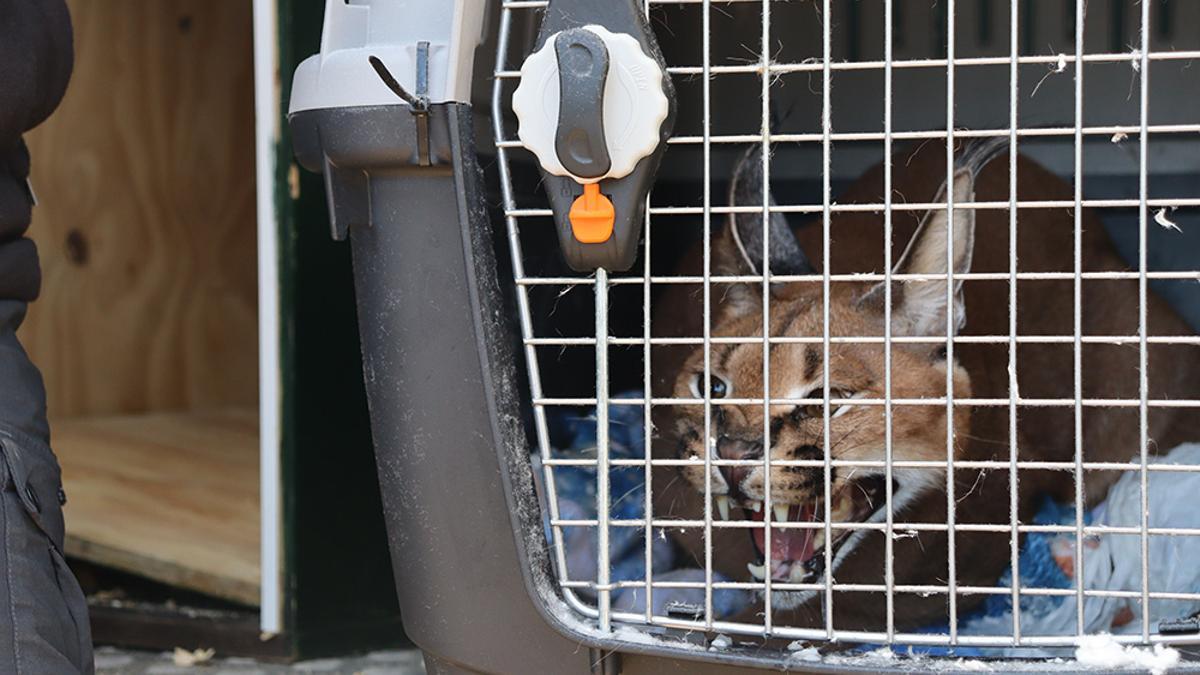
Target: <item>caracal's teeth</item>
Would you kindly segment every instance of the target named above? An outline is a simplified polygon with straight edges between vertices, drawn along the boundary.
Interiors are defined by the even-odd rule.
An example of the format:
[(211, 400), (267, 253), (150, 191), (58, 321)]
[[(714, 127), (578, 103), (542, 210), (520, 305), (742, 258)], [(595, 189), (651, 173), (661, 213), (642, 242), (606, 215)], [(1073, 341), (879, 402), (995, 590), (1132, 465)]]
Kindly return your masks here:
[(751, 501), (751, 509), (756, 513), (761, 512), (763, 507), (763, 503), (761, 499), (760, 501), (756, 499)]
[(791, 583), (803, 583), (809, 575), (809, 572), (800, 564), (792, 566), (788, 571), (787, 581)]
[(722, 495), (715, 496), (715, 498), (719, 514), (722, 520), (728, 521), (730, 518), (730, 501), (728, 496)]
[(788, 522), (788, 520), (790, 505), (784, 504), (773, 504), (774, 520), (777, 522)]
[(821, 551), (825, 542), (825, 531), (822, 529), (817, 529), (814, 534), (813, 539), (813, 551)]
[(766, 569), (765, 564), (761, 564), (747, 563), (747, 568), (753, 577), (760, 581), (764, 580), (766, 575)]

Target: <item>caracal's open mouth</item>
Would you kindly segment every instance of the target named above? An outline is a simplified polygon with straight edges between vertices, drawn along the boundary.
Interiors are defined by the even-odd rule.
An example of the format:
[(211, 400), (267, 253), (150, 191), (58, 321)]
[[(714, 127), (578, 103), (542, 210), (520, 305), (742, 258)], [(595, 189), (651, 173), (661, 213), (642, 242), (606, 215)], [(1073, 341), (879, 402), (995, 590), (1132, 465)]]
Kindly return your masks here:
[[(809, 582), (820, 576), (825, 566), (827, 545), (833, 555), (854, 530), (836, 528), (831, 530), (829, 542), (824, 524), (826, 515), (823, 501), (817, 498), (805, 504), (776, 504), (769, 511), (772, 516), (770, 556), (766, 556), (766, 528), (753, 528), (751, 533), (758, 557), (758, 562), (749, 564), (748, 569), (755, 579), (763, 581), (768, 573), (774, 581), (797, 583)], [(883, 475), (875, 475), (852, 480), (836, 490), (831, 501), (831, 523), (865, 522), (884, 506), (886, 481)], [(760, 503), (744, 509), (751, 520), (763, 522), (768, 514), (768, 509), (760, 508)], [(819, 527), (788, 527), (785, 523), (822, 525)]]

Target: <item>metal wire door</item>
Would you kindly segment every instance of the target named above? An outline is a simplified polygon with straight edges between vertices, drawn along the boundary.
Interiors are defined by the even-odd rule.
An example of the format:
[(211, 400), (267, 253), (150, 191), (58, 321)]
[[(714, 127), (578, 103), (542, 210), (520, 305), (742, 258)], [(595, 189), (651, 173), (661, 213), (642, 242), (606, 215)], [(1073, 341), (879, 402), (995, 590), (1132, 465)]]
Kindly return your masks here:
[[(1150, 478), (1159, 472), (1200, 473), (1200, 464), (1154, 462), (1149, 420), (1156, 409), (1200, 407), (1200, 400), (1152, 397), (1148, 372), (1151, 345), (1200, 345), (1194, 335), (1154, 335), (1147, 318), (1148, 296), (1155, 282), (1200, 282), (1198, 269), (1154, 269), (1147, 256), (1154, 228), (1167, 231), (1200, 202), (1200, 189), (1165, 195), (1153, 188), (1152, 149), (1200, 133), (1200, 111), (1179, 109), (1163, 124), (1152, 113), (1152, 71), (1200, 58), (1200, 50), (1174, 47), (1186, 40), (1154, 40), (1181, 10), (1178, 2), (1054, 2), (1069, 50), (1045, 52), (1038, 44), (1022, 44), (1021, 26), (1045, 12), (1032, 3), (944, 0), (937, 5), (938, 55), (897, 57), (907, 2), (879, 0), (878, 58), (862, 58), (856, 41), (876, 39), (859, 29), (849, 48), (835, 44), (835, 20), (858, 22), (859, 3), (836, 0), (790, 3), (767, 0), (645, 0), (652, 26), (658, 11), (692, 11), (699, 32), (688, 36), (699, 59), (668, 63), (671, 77), (696, 82), (699, 133), (678, 133), (669, 143), (697, 150), (698, 204), (680, 205), (648, 200), (642, 261), (629, 273), (581, 275), (530, 273), (528, 239), (533, 228), (550, 228), (546, 204), (522, 199), (514, 185), (524, 153), (511, 122), (509, 99), (530, 39), (518, 30), (546, 4), (538, 0), (506, 0), (502, 5), (493, 94), (494, 133), (528, 377), (551, 554), (560, 592), (581, 622), (608, 634), (637, 625), (798, 640), (976, 647), (1073, 647), (1086, 635), (1086, 604), (1093, 598), (1124, 599), (1146, 618), (1152, 603), (1163, 600), (1200, 603), (1200, 587), (1187, 592), (1154, 590), (1150, 552), (1155, 537), (1199, 537), (1198, 528), (1151, 526)], [(771, 406), (817, 406), (824, 421), (823, 448), (830, 448), (830, 418), (840, 405), (881, 406), (886, 427), (883, 461), (858, 465), (884, 470), (887, 502), (891, 503), (894, 470), (937, 466), (947, 475), (946, 521), (936, 524), (905, 522), (886, 507), (879, 523), (833, 523), (828, 508), (833, 471), (856, 463), (825, 456), (804, 465), (823, 469), (825, 515), (809, 525), (833, 542), (836, 529), (883, 531), (887, 548), (882, 584), (852, 586), (827, 573), (811, 583), (716, 578), (713, 567), (713, 533), (724, 528), (761, 528), (769, 552), (772, 533), (806, 524), (720, 519), (720, 499), (706, 482), (703, 519), (672, 521), (655, 512), (652, 472), (660, 466), (700, 465), (708, 478), (718, 466), (778, 466), (769, 451), (756, 460), (654, 458), (652, 414), (659, 406), (702, 405), (707, 438), (715, 412), (722, 405), (762, 406), (762, 438), (770, 438)], [(1007, 271), (954, 273), (952, 235), (946, 241), (947, 272), (917, 279), (944, 282), (946, 302), (953, 305), (956, 281), (1007, 283), (1008, 333), (956, 337), (953, 317), (947, 313), (943, 337), (915, 338), (892, 334), (893, 283), (894, 279), (893, 216), (932, 210), (1004, 210), (1010, 229)], [(1000, 138), (1013, 158), (1038, 139), (1059, 140), (1055, 169), (1075, 178), (1071, 200), (1019, 201), (1017, 161), (1009, 161), (1007, 200), (958, 202), (948, 189), (942, 202), (906, 202), (893, 195), (894, 154), (902, 144), (945, 140), (945, 175), (954, 176), (958, 141)], [(723, 218), (757, 210), (765, 224), (777, 213), (818, 217), (825, 243), (817, 275), (721, 275), (712, 270), (712, 233)], [(1063, 534), (1082, 553), (1094, 536), (1136, 536), (1141, 577), (1136, 588), (1090, 589), (1084, 579), (1066, 588), (1021, 588), (1020, 535)], [(946, 368), (944, 396), (911, 400), (892, 396), (893, 349), (920, 342), (941, 344), (950, 363), (964, 343), (1007, 347), (1008, 397), (955, 399), (952, 368)], [(1007, 458), (971, 462), (967, 468), (1010, 472), (1008, 522), (960, 524), (953, 483), (956, 418), (982, 406), (1008, 408)], [(916, 531), (991, 532), (1008, 535), (1009, 585), (960, 585), (953, 536), (949, 537), (946, 582), (914, 587), (895, 582), (892, 543)], [(715, 401), (706, 388), (693, 398), (653, 397), (652, 347), (684, 344), (703, 348), (703, 377), (710, 382), (715, 347), (756, 341), (762, 345), (763, 395)], [(824, 331), (804, 339), (770, 335), (713, 336), (712, 308), (723, 285), (742, 283), (759, 287), (762, 326), (771, 327), (772, 283), (815, 282), (823, 287)], [(1018, 271), (1017, 216), (1037, 210), (1066, 210), (1074, 218), (1072, 270)], [(882, 221), (883, 268), (875, 273), (831, 274), (831, 222), (838, 213), (877, 212)], [(1082, 246), (1086, 210), (1126, 209), (1131, 212), (1137, 251), (1128, 271), (1087, 271)], [(1133, 526), (1087, 524), (1082, 475), (1102, 469), (1136, 475), (1142, 520)], [(1061, 408), (1073, 413), (1075, 452), (1071, 462), (1019, 460), (1018, 409)], [(885, 361), (882, 397), (844, 399), (830, 386), (830, 348), (847, 342), (882, 343)], [(1084, 329), (1082, 284), (1095, 279), (1137, 284), (1136, 331), (1129, 335), (1088, 335)], [(1018, 281), (1054, 281), (1072, 284), (1072, 331), (1051, 335), (1025, 335), (1018, 330)], [(832, 336), (829, 312), (834, 283), (882, 281), (885, 330), (881, 336)], [(923, 463), (893, 459), (893, 412), (904, 406), (944, 407), (947, 456)], [(1089, 462), (1082, 442), (1085, 410), (1100, 407), (1135, 409), (1140, 442), (1127, 462)], [(884, 198), (878, 203), (837, 203), (834, 147), (860, 142), (880, 144)], [(1017, 516), (1019, 476), (1031, 470), (1055, 470), (1074, 483), (1071, 524), (1032, 524)], [(1082, 355), (1086, 344), (1120, 344), (1137, 352), (1136, 397), (1085, 397)], [(770, 346), (791, 342), (813, 344), (823, 353), (823, 386), (803, 398), (770, 390)], [(1089, 124), (1084, 105), (1087, 66), (1124, 67), (1137, 118), (1124, 123)], [(664, 338), (652, 333), (653, 290), (675, 283), (702, 288), (703, 330), (698, 336)], [(877, 75), (882, 89), (880, 130), (838, 130), (833, 81), (844, 73)], [(1089, 142), (1121, 147), (1136, 158), (1136, 190), (1129, 196), (1085, 197), (1085, 149)], [(652, 270), (653, 232), (681, 215), (700, 225), (702, 274), (665, 274)], [(712, 185), (722, 179), (713, 153), (732, 146), (759, 148), (763, 188), (760, 206), (730, 206)], [(1061, 345), (1070, 353), (1060, 365), (1073, 393), (1065, 397), (1022, 397), (1018, 385), (1018, 345)], [(996, 106), (1006, 100), (1007, 124), (970, 129), (956, 115), (964, 104), (955, 87), (962, 72), (985, 68), (1002, 70), (1008, 86), (994, 91)], [(945, 106), (936, 127), (898, 129), (893, 116), (902, 111), (897, 80), (916, 70), (941, 73)], [(692, 528), (703, 533), (703, 579), (669, 582), (655, 579), (655, 539), (671, 528)], [(812, 153), (819, 171), (819, 202), (772, 201), (766, 192), (781, 164), (774, 149), (791, 144)], [(566, 407), (595, 408), (595, 457), (564, 457), (554, 451), (548, 412)], [(778, 81), (794, 75), (806, 78), (812, 103), (819, 106), (819, 129), (794, 133), (777, 130), (773, 113)], [(554, 315), (540, 315), (530, 295), (546, 289), (558, 294), (590, 292), (595, 321), (589, 334), (565, 336), (552, 330)], [(725, 134), (713, 126), (716, 82), (731, 76), (757, 79), (758, 102), (737, 109), (751, 131)], [(835, 591), (872, 591), (886, 598), (886, 623), (874, 630), (848, 631), (835, 628)], [(970, 595), (1010, 596), (1013, 614), (1006, 629), (984, 634), (959, 634), (959, 598)], [(893, 603), (900, 593), (944, 596), (949, 624), (940, 632), (907, 632), (896, 627)], [(793, 28), (772, 21), (782, 5), (811, 5), (821, 52), (805, 60), (776, 59)], [(548, 352), (594, 349), (593, 368), (573, 376), (593, 384), (592, 395), (562, 396), (544, 391), (546, 369), (559, 367)], [(1063, 635), (1024, 632), (1022, 601), (1030, 596), (1061, 597), (1075, 605), (1074, 629)], [(555, 473), (580, 466), (594, 471), (595, 517), (577, 518), (560, 512)], [(1067, 123), (1032, 123), (1022, 116), (1028, 90), (1042, 86), (1028, 69), (1034, 68), (1070, 95), (1058, 106)], [(643, 517), (628, 520), (613, 516), (610, 477), (613, 470), (640, 471), (644, 475)], [(641, 532), (645, 572), (639, 579), (613, 579), (610, 537), (623, 529)], [(613, 457), (610, 430), (615, 409), (641, 408), (643, 457)], [(779, 592), (802, 592), (824, 597), (824, 625), (792, 626), (773, 610)], [(985, 20), (1007, 24), (1005, 54), (965, 55), (960, 48), (967, 11), (982, 32)], [(714, 57), (714, 22), (751, 7), (757, 34), (741, 22), (742, 62)], [(641, 396), (614, 397), (610, 390), (613, 350), (641, 352)], [(754, 622), (722, 620), (714, 610), (714, 594), (728, 590), (760, 593), (763, 610)], [(595, 533), (595, 576), (571, 578), (569, 529)], [(669, 589), (695, 589), (704, 595), (692, 616), (655, 611), (650, 598)], [(639, 291), (641, 334), (613, 330), (614, 294)], [(1097, 47), (1086, 31), (1097, 12), (1106, 10), (1106, 26), (1122, 20), (1133, 43)], [(1122, 643), (1200, 643), (1200, 635), (1163, 635), (1147, 617), (1136, 630), (1113, 638)], [(638, 589), (646, 599), (639, 613), (615, 609), (612, 598), (623, 589)], [(762, 260), (770, 261), (769, 237), (763, 236)], [(825, 569), (833, 568), (832, 547), (825, 547)], [(763, 504), (772, 504), (769, 479)]]

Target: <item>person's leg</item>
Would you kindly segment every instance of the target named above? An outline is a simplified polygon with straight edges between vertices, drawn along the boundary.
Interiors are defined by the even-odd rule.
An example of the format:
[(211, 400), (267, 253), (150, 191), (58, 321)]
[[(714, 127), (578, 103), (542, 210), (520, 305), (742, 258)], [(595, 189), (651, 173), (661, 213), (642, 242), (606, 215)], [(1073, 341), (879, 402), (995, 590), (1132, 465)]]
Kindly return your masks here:
[(26, 303), (14, 300), (0, 300), (0, 674), (93, 673), (93, 657), (85, 597), (63, 558), (64, 529), (62, 507), (65, 497), (61, 484), (60, 469), (48, 443), (44, 392), (41, 377), (14, 335), (24, 316)]
[(36, 675), (94, 671), (86, 603), (80, 587), (63, 560), (64, 534), (60, 469), (50, 448), (44, 389), (39, 373), (15, 337), (28, 305), (39, 294), (40, 276), (36, 247), (24, 235), (30, 223), (34, 198), (27, 182), (31, 161), (21, 135), (47, 118), (65, 94), (73, 63), (72, 33), (69, 13), (63, 0), (0, 0), (0, 674)]

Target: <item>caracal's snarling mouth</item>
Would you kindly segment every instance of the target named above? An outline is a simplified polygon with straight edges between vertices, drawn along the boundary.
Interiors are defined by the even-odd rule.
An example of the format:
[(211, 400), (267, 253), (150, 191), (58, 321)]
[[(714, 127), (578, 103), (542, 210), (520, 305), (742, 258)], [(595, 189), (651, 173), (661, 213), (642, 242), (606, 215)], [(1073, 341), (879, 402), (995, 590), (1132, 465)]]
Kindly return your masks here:
[[(750, 520), (764, 522), (769, 514), (772, 519), (770, 538), (770, 556), (767, 555), (766, 526), (751, 529), (751, 537), (757, 553), (757, 562), (748, 564), (749, 573), (757, 580), (762, 581), (769, 575), (773, 581), (792, 583), (813, 582), (825, 571), (827, 547), (830, 557), (834, 556), (855, 530), (832, 527), (827, 536), (825, 500), (815, 497), (803, 504), (774, 504), (769, 513), (759, 500), (743, 500), (740, 505)], [(829, 516), (832, 523), (857, 523), (869, 521), (884, 508), (886, 481), (884, 475), (870, 475), (846, 481), (834, 488)], [(727, 496), (716, 497), (723, 517), (727, 514), (729, 504)]]

